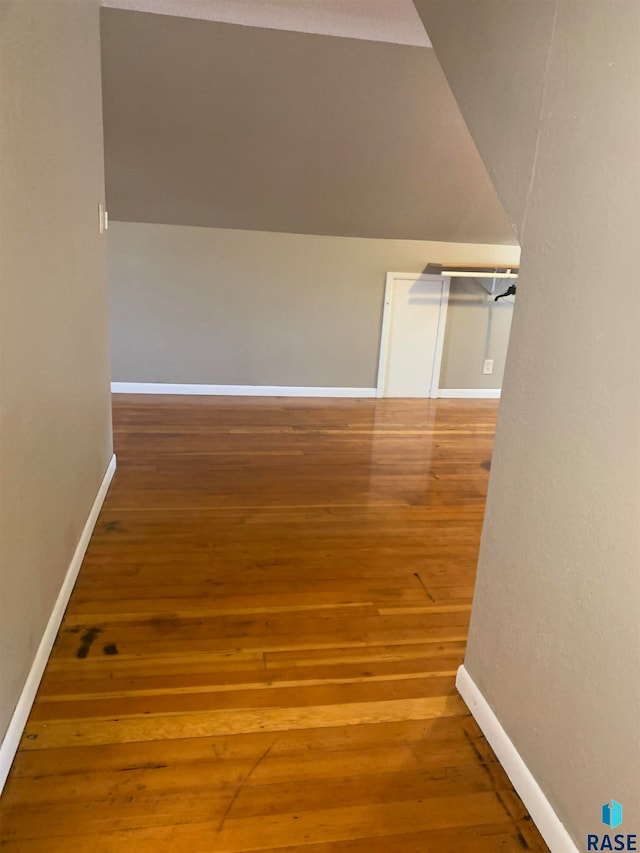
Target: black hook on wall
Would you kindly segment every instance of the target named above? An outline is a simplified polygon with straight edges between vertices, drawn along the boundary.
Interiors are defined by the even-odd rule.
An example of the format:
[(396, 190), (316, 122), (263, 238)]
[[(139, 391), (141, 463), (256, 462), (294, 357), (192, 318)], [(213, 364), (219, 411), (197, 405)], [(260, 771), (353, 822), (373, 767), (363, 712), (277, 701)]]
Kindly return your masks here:
[(515, 283), (510, 285), (504, 293), (500, 294), (495, 297), (494, 301), (498, 301), (501, 298), (516, 294), (516, 289), (517, 285)]

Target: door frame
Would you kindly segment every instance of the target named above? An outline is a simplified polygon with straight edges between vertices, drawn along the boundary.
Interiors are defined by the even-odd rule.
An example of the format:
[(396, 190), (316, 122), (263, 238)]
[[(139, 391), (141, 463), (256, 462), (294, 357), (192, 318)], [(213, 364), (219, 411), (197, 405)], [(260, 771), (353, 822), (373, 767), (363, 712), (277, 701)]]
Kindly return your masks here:
[(399, 281), (408, 281), (412, 282), (425, 281), (442, 283), (440, 306), (436, 336), (433, 369), (428, 397), (433, 398), (438, 397), (445, 328), (450, 286), (450, 277), (441, 275), (388, 272), (386, 278), (381, 333), (380, 348), (376, 394), (378, 398), (385, 397), (384, 393), (387, 375), (389, 348), (391, 332), (391, 319), (394, 307), (395, 291), (395, 283)]

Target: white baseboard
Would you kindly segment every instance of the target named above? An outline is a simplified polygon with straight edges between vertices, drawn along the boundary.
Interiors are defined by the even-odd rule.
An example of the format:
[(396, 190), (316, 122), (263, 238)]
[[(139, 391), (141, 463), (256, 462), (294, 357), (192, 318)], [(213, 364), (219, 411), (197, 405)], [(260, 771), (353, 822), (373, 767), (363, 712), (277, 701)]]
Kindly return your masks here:
[(501, 394), (501, 389), (439, 389), (437, 394), (438, 398), (453, 398), (486, 399), (491, 399), (500, 398)]
[(2, 791), (8, 775), (42, 677), (61, 623), (96, 522), (116, 468), (116, 458), (113, 454), (108, 466), (68, 568), (61, 588), (42, 637), (28, 676), (0, 747), (0, 792)]
[(456, 687), (482, 731), (527, 809), (531, 817), (550, 849), (554, 853), (579, 853), (578, 848), (574, 842), (507, 734), (495, 713), (463, 665), (457, 671)]
[(198, 384), (163, 383), (111, 382), (111, 393), (192, 395), (235, 396), (290, 397), (325, 397), (348, 398), (372, 398), (376, 396), (376, 388), (346, 387), (287, 386), (218, 385)]

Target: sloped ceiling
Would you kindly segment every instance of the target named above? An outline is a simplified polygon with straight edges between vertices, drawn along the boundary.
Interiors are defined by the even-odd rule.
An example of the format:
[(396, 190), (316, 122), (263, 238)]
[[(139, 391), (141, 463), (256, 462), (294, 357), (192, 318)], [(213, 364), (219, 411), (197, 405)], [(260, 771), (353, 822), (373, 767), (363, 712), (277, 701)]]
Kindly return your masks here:
[[(538, 129), (542, 110), (548, 51), (556, 13), (556, 3), (551, 0), (538, 0), (518, 3), (506, 2), (480, 3), (475, 0), (415, 0), (416, 8), (431, 33), (436, 53), (505, 208), (509, 214), (517, 233), (521, 236), (538, 144)], [(519, 39), (513, 39), (513, 33), (527, 34)]]
[(117, 220), (344, 236), (496, 243), (515, 243), (515, 237), (431, 48), (239, 25), (127, 10), (102, 8), (103, 79), (107, 200), (111, 217)]
[(102, 0), (101, 6), (193, 18), (251, 26), (421, 46), (429, 46), (430, 42), (412, 0)]

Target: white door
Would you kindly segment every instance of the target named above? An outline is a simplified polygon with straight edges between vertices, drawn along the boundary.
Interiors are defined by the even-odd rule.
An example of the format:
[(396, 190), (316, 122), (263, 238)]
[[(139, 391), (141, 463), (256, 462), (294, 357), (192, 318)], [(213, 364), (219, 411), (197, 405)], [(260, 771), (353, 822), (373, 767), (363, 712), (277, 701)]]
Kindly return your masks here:
[(379, 397), (437, 397), (450, 278), (441, 276), (388, 273), (387, 278), (383, 319), (377, 392)]

